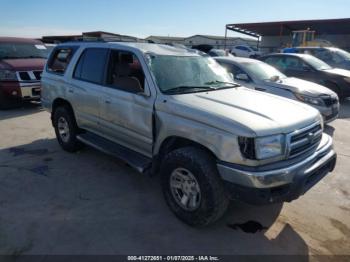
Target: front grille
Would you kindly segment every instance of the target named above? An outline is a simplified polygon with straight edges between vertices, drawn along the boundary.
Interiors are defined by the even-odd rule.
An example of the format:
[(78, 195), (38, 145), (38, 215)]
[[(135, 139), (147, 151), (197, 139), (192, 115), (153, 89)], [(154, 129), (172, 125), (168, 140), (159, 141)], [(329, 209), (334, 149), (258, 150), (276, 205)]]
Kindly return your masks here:
[(41, 77), (42, 71), (33, 71), (33, 73), (35, 76), (37, 80), (41, 80)]
[(322, 133), (323, 133), (321, 124), (317, 124), (300, 130), (298, 130), (289, 135), (289, 158), (293, 158), (312, 150), (316, 148), (320, 142), (322, 138)]
[(31, 80), (30, 76), (28, 72), (19, 72), (20, 79), (24, 81), (28, 81)]
[(336, 97), (326, 96), (321, 96), (321, 98), (324, 102), (327, 107), (332, 106), (334, 104), (338, 103), (338, 99)]
[(34, 81), (41, 80), (41, 77), (42, 71), (20, 71), (19, 73), (18, 71), (19, 80), (22, 81)]

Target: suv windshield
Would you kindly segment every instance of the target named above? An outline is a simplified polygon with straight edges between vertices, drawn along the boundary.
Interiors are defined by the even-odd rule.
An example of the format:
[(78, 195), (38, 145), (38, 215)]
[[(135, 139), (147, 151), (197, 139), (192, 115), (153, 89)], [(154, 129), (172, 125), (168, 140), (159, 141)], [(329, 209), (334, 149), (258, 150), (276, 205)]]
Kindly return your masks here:
[(261, 62), (243, 62), (241, 64), (245, 70), (250, 75), (254, 78), (261, 80), (265, 80), (282, 79), (287, 77), (275, 68), (271, 66)]
[(150, 56), (150, 68), (161, 91), (165, 93), (187, 93), (233, 87), (237, 86), (237, 84), (233, 83), (232, 77), (228, 74), (226, 70), (218, 64), (213, 59), (200, 56), (179, 56), (159, 55), (153, 56)]
[(42, 44), (38, 44), (18, 43), (0, 43), (0, 59), (11, 59), (32, 58), (47, 58), (47, 51), (46, 47)]
[(328, 70), (333, 68), (321, 60), (313, 56), (309, 55), (305, 55), (304, 60), (317, 70)]

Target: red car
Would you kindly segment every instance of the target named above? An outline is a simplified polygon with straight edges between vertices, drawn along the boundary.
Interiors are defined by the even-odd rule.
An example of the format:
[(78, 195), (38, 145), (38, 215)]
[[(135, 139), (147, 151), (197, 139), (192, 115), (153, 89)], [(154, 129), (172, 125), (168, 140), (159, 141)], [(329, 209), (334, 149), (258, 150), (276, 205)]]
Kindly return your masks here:
[(40, 83), (41, 75), (48, 53), (46, 48), (41, 41), (32, 39), (7, 37), (0, 37), (0, 108), (10, 108), (20, 105), (23, 101), (40, 100), (41, 87)]

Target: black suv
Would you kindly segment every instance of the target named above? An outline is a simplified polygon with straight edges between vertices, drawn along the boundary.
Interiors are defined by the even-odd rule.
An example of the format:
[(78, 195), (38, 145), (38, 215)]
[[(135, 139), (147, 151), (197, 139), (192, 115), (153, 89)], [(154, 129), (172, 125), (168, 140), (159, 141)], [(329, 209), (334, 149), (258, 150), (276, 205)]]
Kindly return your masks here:
[(340, 100), (350, 96), (350, 71), (341, 69), (333, 68), (329, 65), (317, 58), (313, 56), (306, 54), (272, 54), (259, 58), (263, 61), (275, 67), (286, 75), (290, 77), (295, 77), (317, 83), (327, 87), (336, 92)]

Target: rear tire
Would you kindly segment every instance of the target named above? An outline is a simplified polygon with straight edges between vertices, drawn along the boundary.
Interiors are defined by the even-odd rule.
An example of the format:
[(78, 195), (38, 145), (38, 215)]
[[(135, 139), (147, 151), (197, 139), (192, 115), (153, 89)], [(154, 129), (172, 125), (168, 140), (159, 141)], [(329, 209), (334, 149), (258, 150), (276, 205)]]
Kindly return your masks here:
[[(219, 176), (216, 166), (216, 161), (212, 156), (203, 150), (193, 147), (187, 147), (175, 150), (167, 154), (164, 158), (161, 165), (161, 182), (164, 196), (167, 203), (174, 214), (182, 221), (191, 226), (195, 226), (199, 227), (206, 226), (218, 220), (224, 214), (227, 209), (229, 201), (226, 195), (222, 181)], [(172, 186), (174, 175), (176, 172), (180, 172), (180, 176), (188, 177), (192, 178), (183, 183), (181, 181), (176, 187)], [(199, 188), (199, 195), (197, 194), (195, 198), (192, 190), (197, 191)], [(190, 183), (188, 188), (188, 183)], [(184, 199), (188, 201), (183, 201)], [(174, 182), (178, 183), (179, 181)]]
[(64, 150), (70, 152), (75, 152), (82, 148), (83, 144), (76, 138), (79, 133), (79, 129), (76, 123), (75, 118), (73, 114), (69, 108), (65, 106), (60, 106), (54, 111), (53, 116), (53, 123), (55, 130), (56, 136), (59, 143)]

